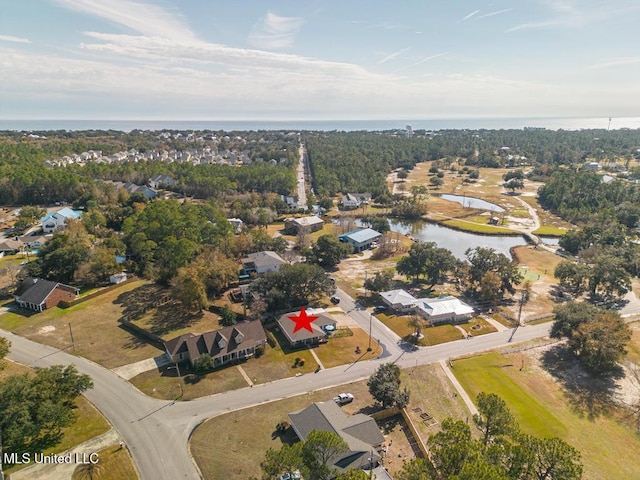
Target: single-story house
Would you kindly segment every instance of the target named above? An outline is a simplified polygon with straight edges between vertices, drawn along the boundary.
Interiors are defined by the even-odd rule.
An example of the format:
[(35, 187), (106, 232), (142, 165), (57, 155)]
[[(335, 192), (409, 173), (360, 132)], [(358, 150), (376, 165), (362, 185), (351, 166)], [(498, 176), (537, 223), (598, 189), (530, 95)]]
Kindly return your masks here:
[(148, 182), (148, 186), (153, 189), (157, 189), (161, 187), (169, 187), (174, 186), (177, 182), (173, 178), (166, 175), (157, 174), (149, 178)]
[(253, 273), (261, 274), (272, 271), (278, 271), (281, 266), (287, 262), (275, 252), (271, 251), (264, 251), (250, 254), (241, 260), (243, 266), (242, 271), (244, 275), (249, 275)]
[(594, 172), (600, 170), (600, 164), (597, 162), (588, 162), (584, 164), (583, 169), (583, 170), (590, 171)]
[(371, 199), (371, 193), (357, 193), (353, 194), (347, 193), (342, 196), (342, 204), (343, 208), (358, 208), (364, 204), (368, 204)]
[(293, 331), (297, 323), (288, 317), (299, 315), (299, 311), (284, 314), (279, 318), (277, 322), (288, 342), (293, 347), (301, 347), (307, 345), (313, 345), (325, 342), (329, 336), (325, 327), (330, 326), (330, 330), (334, 330), (337, 322), (332, 316), (322, 311), (307, 309), (306, 314), (319, 317), (311, 323), (312, 332), (304, 328), (300, 329), (294, 333)]
[(323, 228), (324, 222), (322, 219), (315, 215), (311, 216), (296, 218), (288, 218), (284, 220), (285, 225), (285, 229), (289, 232), (296, 235), (302, 233), (310, 233), (321, 230)]
[(47, 308), (57, 306), (59, 302), (65, 300), (70, 301), (78, 297), (79, 289), (62, 283), (31, 277), (27, 277), (21, 284), (14, 295), (14, 299), (18, 303), (20, 307), (40, 312)]
[(0, 242), (0, 254), (13, 255), (18, 253), (23, 247), (23, 242), (18, 239), (12, 238)]
[(355, 253), (360, 252), (371, 247), (373, 243), (378, 241), (382, 236), (382, 234), (370, 228), (356, 230), (343, 234), (338, 237), (340, 241), (348, 243), (352, 245)]
[(443, 295), (434, 299), (420, 299), (416, 304), (415, 311), (434, 325), (444, 323), (460, 323), (465, 321), (472, 317), (474, 313), (474, 309), (470, 306), (455, 297)]
[(382, 446), (385, 440), (374, 419), (362, 413), (349, 416), (333, 401), (314, 403), (299, 411), (288, 414), (291, 426), (300, 440), (304, 441), (313, 430), (326, 431), (337, 434), (348, 444), (348, 452), (330, 458), (329, 462), (341, 473), (351, 469), (370, 469), (380, 464)]
[(215, 367), (234, 361), (254, 356), (257, 348), (266, 345), (266, 334), (260, 321), (250, 321), (248, 322), (240, 322), (235, 325), (197, 335), (192, 333), (185, 334), (165, 342), (166, 354), (170, 357), (172, 362), (180, 363), (189, 362), (192, 366), (194, 361), (204, 354), (209, 354), (213, 359)]
[(119, 272), (121, 273), (116, 273), (112, 275), (110, 275), (109, 280), (111, 284), (118, 284), (123, 282), (127, 280), (127, 273), (123, 272)]
[(281, 195), (281, 200), (286, 204), (289, 209), (295, 209), (299, 207), (298, 201), (299, 201), (297, 196), (291, 196)]
[(75, 220), (80, 218), (83, 212), (78, 210), (74, 210), (68, 207), (65, 207), (54, 213), (50, 213), (41, 218), (40, 221), (42, 225), (42, 229), (44, 233), (51, 233), (65, 228), (68, 220)]
[(397, 312), (405, 313), (413, 310), (418, 300), (406, 291), (401, 289), (391, 291), (381, 292), (380, 295), (384, 303), (393, 309)]

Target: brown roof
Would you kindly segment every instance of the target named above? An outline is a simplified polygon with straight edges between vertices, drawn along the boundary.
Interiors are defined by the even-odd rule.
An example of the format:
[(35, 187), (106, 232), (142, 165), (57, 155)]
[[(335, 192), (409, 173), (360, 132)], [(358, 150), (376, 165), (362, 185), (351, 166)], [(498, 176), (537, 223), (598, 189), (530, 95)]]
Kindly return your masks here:
[(165, 348), (171, 356), (187, 351), (192, 362), (205, 353), (209, 354), (213, 358), (220, 357), (238, 350), (243, 350), (249, 346), (254, 346), (260, 342), (266, 342), (266, 334), (260, 321), (252, 321), (248, 322), (241, 322), (233, 326), (227, 327), (216, 331), (212, 331), (197, 335), (189, 333), (165, 342)]

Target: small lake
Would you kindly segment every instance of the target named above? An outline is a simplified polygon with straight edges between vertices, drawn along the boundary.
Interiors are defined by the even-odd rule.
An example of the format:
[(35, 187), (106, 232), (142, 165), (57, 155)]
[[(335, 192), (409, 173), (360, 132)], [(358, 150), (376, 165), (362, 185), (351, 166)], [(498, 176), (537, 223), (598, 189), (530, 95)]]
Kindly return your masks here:
[(496, 212), (504, 212), (505, 210), (501, 207), (495, 204), (488, 202), (484, 200), (472, 197), (449, 194), (441, 194), (440, 197), (446, 200), (457, 202), (466, 208), (472, 208), (479, 209), (488, 210)]
[[(449, 249), (457, 259), (466, 259), (465, 252), (469, 248), (473, 249), (477, 247), (488, 247), (511, 258), (510, 248), (528, 244), (523, 236), (495, 236), (479, 235), (456, 230), (441, 225), (423, 222), (405, 222), (389, 219), (391, 230), (403, 234), (409, 234), (415, 239), (424, 242), (435, 242), (439, 247)], [(540, 238), (546, 244), (557, 244), (558, 238)]]

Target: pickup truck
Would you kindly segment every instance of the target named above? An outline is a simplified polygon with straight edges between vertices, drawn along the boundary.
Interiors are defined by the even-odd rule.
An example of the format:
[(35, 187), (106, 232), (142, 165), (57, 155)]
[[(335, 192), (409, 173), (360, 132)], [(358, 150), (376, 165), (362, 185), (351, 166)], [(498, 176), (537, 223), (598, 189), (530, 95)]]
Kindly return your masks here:
[(350, 393), (340, 393), (340, 394), (332, 399), (339, 405), (344, 405), (350, 403), (354, 400), (354, 396)]

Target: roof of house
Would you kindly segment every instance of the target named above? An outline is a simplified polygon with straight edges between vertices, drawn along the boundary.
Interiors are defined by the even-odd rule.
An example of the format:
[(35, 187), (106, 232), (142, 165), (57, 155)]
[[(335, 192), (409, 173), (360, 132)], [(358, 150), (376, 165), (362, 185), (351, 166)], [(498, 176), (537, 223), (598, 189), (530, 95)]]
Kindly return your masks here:
[(453, 296), (443, 296), (438, 298), (421, 300), (416, 304), (417, 307), (424, 311), (430, 316), (437, 316), (449, 314), (462, 315), (474, 314), (474, 309), (465, 303)]
[(18, 250), (23, 246), (23, 242), (19, 240), (16, 240), (12, 238), (0, 242), (0, 251), (7, 251)]
[(248, 255), (241, 260), (243, 264), (248, 263), (253, 263), (257, 268), (275, 266), (283, 264), (287, 262), (274, 251), (263, 251), (261, 252), (253, 253)]
[(330, 315), (321, 311), (311, 309), (307, 309), (306, 311), (308, 315), (318, 316), (319, 317), (310, 324), (314, 332), (311, 332), (305, 328), (300, 329), (294, 333), (293, 331), (296, 325), (296, 323), (288, 317), (298, 315), (299, 311), (287, 313), (280, 316), (277, 322), (285, 335), (291, 343), (304, 340), (326, 336), (326, 332), (322, 328), (328, 325), (336, 325), (336, 320)]
[(370, 228), (356, 230), (340, 235), (339, 238), (345, 238), (357, 243), (363, 243), (374, 240), (381, 237), (382, 234)]
[(40, 220), (43, 224), (46, 221), (51, 218), (57, 219), (63, 217), (66, 219), (76, 219), (80, 218), (83, 212), (79, 210), (74, 210), (68, 207), (65, 207), (53, 213), (50, 213), (41, 218)]
[(288, 219), (288, 220), (302, 227), (314, 225), (319, 224), (323, 224), (324, 222), (322, 219), (315, 215), (310, 216)]
[(194, 361), (202, 355), (206, 353), (215, 358), (231, 353), (237, 350), (243, 350), (247, 345), (254, 346), (259, 342), (266, 342), (266, 334), (260, 321), (251, 321), (249, 322), (240, 322), (233, 326), (223, 328), (219, 330), (198, 334), (188, 333), (165, 342), (165, 347), (169, 355), (173, 356), (179, 353), (188, 352), (190, 360)]
[(406, 291), (401, 289), (384, 292), (380, 292), (380, 296), (390, 304), (392, 305), (399, 304), (406, 306), (415, 304), (418, 300)]
[(346, 442), (350, 451), (332, 460), (335, 465), (342, 469), (365, 466), (369, 462), (368, 458), (373, 450), (375, 460), (380, 459), (374, 448), (383, 443), (384, 438), (374, 419), (361, 413), (349, 416), (333, 401), (317, 402), (297, 412), (289, 413), (289, 417), (292, 425), (297, 434), (304, 440), (314, 430), (327, 431), (337, 434)]
[(27, 303), (38, 305), (42, 304), (57, 286), (62, 286), (73, 289), (77, 291), (78, 289), (61, 283), (32, 277), (27, 277), (21, 284), (15, 294), (18, 300)]

